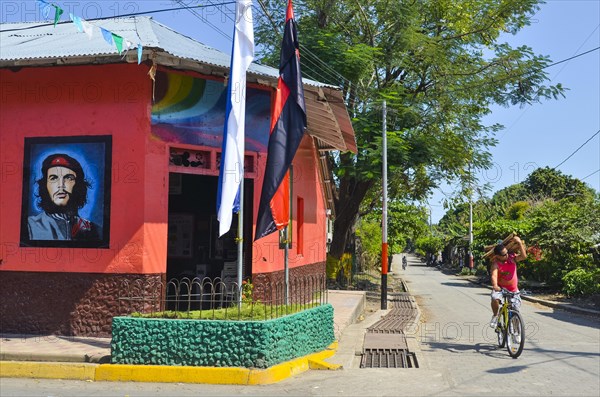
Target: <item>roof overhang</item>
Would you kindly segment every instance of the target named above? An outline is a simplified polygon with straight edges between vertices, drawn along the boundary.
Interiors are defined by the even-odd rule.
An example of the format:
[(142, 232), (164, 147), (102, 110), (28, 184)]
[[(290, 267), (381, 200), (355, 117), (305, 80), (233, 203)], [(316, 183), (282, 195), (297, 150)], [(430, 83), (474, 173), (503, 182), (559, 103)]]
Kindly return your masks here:
[[(356, 152), (357, 148), (351, 122), (343, 100), (342, 93), (339, 89), (329, 86), (317, 86), (304, 83), (304, 90), (308, 124), (307, 133), (320, 141), (320, 151), (335, 150)], [(130, 52), (124, 56), (108, 55), (88, 55), (53, 58), (43, 58), (8, 60), (0, 60), (0, 68), (41, 67), (48, 67), (72, 65), (95, 65), (119, 63), (137, 63), (137, 54)], [(143, 59), (153, 61), (158, 65), (179, 70), (194, 71), (205, 75), (226, 78), (229, 73), (229, 69), (188, 59), (179, 58), (170, 54), (159, 48), (144, 48)], [(248, 73), (247, 82), (269, 86), (273, 88), (277, 87), (277, 80), (273, 77)]]

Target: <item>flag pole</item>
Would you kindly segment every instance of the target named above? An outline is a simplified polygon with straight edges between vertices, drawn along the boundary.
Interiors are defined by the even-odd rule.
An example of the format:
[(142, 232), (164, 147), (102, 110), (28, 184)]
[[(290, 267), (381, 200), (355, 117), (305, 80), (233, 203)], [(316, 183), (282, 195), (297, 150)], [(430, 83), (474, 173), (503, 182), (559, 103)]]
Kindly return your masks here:
[(388, 213), (387, 202), (387, 126), (386, 121), (387, 113), (386, 102), (384, 99), (383, 104), (383, 120), (382, 153), (382, 186), (383, 193), (382, 202), (382, 236), (381, 281), (381, 310), (387, 310), (387, 286), (388, 264), (388, 253), (387, 230)]
[(238, 237), (237, 242), (237, 274), (238, 296), (238, 307), (241, 308), (243, 286), (242, 288), (243, 264), (243, 244), (244, 240), (243, 236), (243, 226), (244, 191), (244, 164), (241, 165), (242, 171), (242, 178), (239, 189), (239, 200), (238, 225), (238, 229), (237, 233)]
[(254, 57), (254, 42), (253, 25), (251, 9), (252, 5), (252, 0), (236, 0), (233, 38), (229, 78), (227, 84), (227, 98), (225, 112), (225, 120), (217, 195), (217, 215), (219, 222), (219, 237), (231, 231), (233, 212), (238, 212), (237, 251), (237, 295), (236, 300), (241, 307), (242, 295), (243, 259), (244, 175), (245, 135), (246, 105), (246, 73)]
[(284, 254), (284, 276), (285, 290), (284, 301), (287, 306), (289, 303), (289, 248), (292, 242), (291, 228), (292, 222), (293, 194), (293, 165), (290, 165), (289, 172), (289, 215), (288, 224), (284, 230), (284, 239), (285, 243)]

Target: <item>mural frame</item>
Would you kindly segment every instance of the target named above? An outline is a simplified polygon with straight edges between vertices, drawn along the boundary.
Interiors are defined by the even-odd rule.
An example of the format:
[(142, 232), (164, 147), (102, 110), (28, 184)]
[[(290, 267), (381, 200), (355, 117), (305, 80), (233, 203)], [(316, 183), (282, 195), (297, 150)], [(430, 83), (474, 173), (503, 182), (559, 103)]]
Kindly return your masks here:
[[(94, 248), (110, 248), (110, 228), (112, 165), (112, 135), (94, 135), (92, 136), (62, 136), (24, 137), (23, 175), (20, 241), (20, 247)], [(58, 212), (49, 215), (43, 208), (39, 188), (44, 182), (37, 182), (47, 178), (42, 173), (45, 167), (47, 172), (53, 167), (60, 167), (75, 159), (74, 164), (65, 168), (80, 168), (86, 181), (83, 199), (77, 197), (78, 192), (71, 192), (66, 201), (72, 200), (83, 202), (74, 210), (76, 217)], [(75, 185), (80, 184), (81, 179), (75, 179)], [(44, 165), (49, 159), (54, 159), (51, 163)], [(56, 236), (64, 230), (64, 236)], [(54, 210), (62, 205), (54, 205)], [(46, 179), (46, 188), (49, 183)]]

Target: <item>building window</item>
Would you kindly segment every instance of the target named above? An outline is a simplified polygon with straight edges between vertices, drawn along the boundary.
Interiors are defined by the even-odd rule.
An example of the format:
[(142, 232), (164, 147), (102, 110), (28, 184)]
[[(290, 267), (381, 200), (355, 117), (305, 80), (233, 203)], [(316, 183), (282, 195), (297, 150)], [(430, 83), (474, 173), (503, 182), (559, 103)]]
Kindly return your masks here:
[(297, 255), (303, 255), (304, 249), (304, 238), (303, 234), (304, 228), (304, 202), (303, 198), (299, 197), (297, 199), (297, 223), (296, 221), (297, 229)]

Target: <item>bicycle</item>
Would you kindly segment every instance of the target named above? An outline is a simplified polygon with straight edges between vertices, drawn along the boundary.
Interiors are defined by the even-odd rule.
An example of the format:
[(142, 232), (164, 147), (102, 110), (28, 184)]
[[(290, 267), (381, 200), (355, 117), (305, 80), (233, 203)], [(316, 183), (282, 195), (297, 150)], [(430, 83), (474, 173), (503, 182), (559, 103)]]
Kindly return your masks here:
[(525, 339), (525, 325), (522, 316), (519, 311), (520, 303), (520, 292), (511, 292), (502, 288), (503, 303), (498, 314), (498, 321), (496, 331), (498, 338), (498, 344), (501, 349), (506, 345), (509, 355), (515, 359), (520, 356), (523, 350)]

